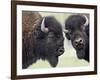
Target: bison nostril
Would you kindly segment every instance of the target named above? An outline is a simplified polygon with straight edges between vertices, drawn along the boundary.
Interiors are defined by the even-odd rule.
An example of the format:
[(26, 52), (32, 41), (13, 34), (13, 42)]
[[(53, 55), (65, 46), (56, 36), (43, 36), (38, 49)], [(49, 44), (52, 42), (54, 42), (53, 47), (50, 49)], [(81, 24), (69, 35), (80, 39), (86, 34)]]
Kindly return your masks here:
[(83, 40), (79, 40), (81, 41), (78, 43), (83, 44)]
[(77, 44), (79, 43), (75, 41), (76, 46)]
[(58, 56), (62, 55), (64, 52), (64, 48), (60, 48), (58, 51)]
[(83, 43), (83, 42), (82, 38), (79, 42), (79, 43)]
[(62, 51), (60, 48), (59, 52), (64, 52), (63, 48)]

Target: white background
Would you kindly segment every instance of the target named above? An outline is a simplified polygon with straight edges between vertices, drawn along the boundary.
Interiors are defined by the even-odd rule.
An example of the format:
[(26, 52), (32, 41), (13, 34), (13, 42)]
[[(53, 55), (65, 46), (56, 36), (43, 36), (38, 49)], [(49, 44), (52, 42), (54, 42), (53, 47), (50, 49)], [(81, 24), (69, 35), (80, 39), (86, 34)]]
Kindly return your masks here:
[[(10, 70), (11, 66), (11, 4), (10, 0), (0, 0), (0, 80), (10, 80), (11, 68)], [(34, 79), (35, 80), (58, 80), (56, 79), (61, 80), (79, 80), (77, 79), (84, 80), (100, 80), (100, 57), (99, 59), (100, 55), (100, 51), (99, 49), (98, 51), (98, 73), (97, 75), (79, 76), (62, 77), (54, 78), (50, 78)], [(98, 9), (98, 14), (100, 14), (100, 1), (98, 0), (83, 0), (85, 1), (81, 0), (50, 0), (49, 2), (65, 3), (74, 3), (79, 4), (77, 3), (82, 4), (95, 4), (93, 5), (97, 4), (99, 8)], [(99, 21), (100, 23), (100, 15), (98, 15), (98, 27), (97, 31), (98, 29), (98, 34), (99, 34), (100, 34), (99, 32), (100, 28), (99, 25), (100, 27)], [(98, 50), (99, 48), (100, 46), (100, 36), (98, 35)], [(48, 1), (46, 0), (33, 0), (36, 1)]]

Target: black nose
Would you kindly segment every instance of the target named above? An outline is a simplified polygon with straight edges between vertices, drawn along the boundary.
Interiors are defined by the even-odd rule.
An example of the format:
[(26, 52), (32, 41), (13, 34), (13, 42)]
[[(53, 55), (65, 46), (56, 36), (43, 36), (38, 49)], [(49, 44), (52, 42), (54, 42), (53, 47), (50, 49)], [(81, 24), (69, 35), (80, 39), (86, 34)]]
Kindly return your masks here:
[(76, 47), (81, 47), (79, 46), (83, 45), (83, 39), (81, 38), (77, 38), (79, 39), (76, 39), (74, 43), (75, 43)]
[(62, 47), (58, 49), (58, 56), (62, 55), (64, 52), (64, 48)]

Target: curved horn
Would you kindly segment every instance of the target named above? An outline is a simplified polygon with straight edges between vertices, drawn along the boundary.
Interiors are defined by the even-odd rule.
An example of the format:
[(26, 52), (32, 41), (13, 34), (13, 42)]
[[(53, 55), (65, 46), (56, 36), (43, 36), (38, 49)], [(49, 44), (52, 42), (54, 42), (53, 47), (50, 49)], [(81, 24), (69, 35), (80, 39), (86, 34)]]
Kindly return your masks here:
[(84, 15), (82, 16), (85, 17), (86, 21), (83, 25), (86, 26), (89, 24), (88, 18)]
[(44, 23), (45, 19), (44, 17), (41, 24), (41, 31), (42, 31), (46, 33), (48, 32), (48, 28), (46, 28)]
[(68, 30), (64, 29), (62, 30), (66, 33), (68, 33)]
[(62, 29), (64, 33), (68, 33), (68, 30), (65, 29), (65, 24), (63, 24), (62, 27)]

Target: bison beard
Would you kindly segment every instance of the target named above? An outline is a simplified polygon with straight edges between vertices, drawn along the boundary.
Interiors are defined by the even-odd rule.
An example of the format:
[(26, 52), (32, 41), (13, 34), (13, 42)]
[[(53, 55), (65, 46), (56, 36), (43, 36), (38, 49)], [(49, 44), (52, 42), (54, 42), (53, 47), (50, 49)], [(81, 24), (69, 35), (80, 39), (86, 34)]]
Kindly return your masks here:
[(66, 36), (68, 40), (71, 40), (73, 46), (76, 50), (77, 57), (80, 59), (86, 59), (84, 60), (89, 61), (89, 25), (88, 21), (86, 17), (81, 15), (73, 15), (69, 16), (69, 17), (65, 22), (65, 30)]
[(63, 46), (63, 42), (64, 38), (63, 39), (62, 29), (60, 24), (55, 18), (51, 16), (47, 17), (45, 17), (44, 25), (48, 30), (43, 32), (41, 29), (41, 25), (43, 21), (44, 17), (43, 19), (39, 14), (40, 13), (23, 11), (22, 16), (23, 37), (22, 42), (22, 46), (23, 50), (22, 55), (22, 68), (24, 69), (26, 68), (33, 63), (35, 63), (38, 59), (47, 60), (48, 60), (48, 61), (52, 67), (56, 67), (56, 66), (58, 62), (58, 57), (63, 54), (64, 50)]

